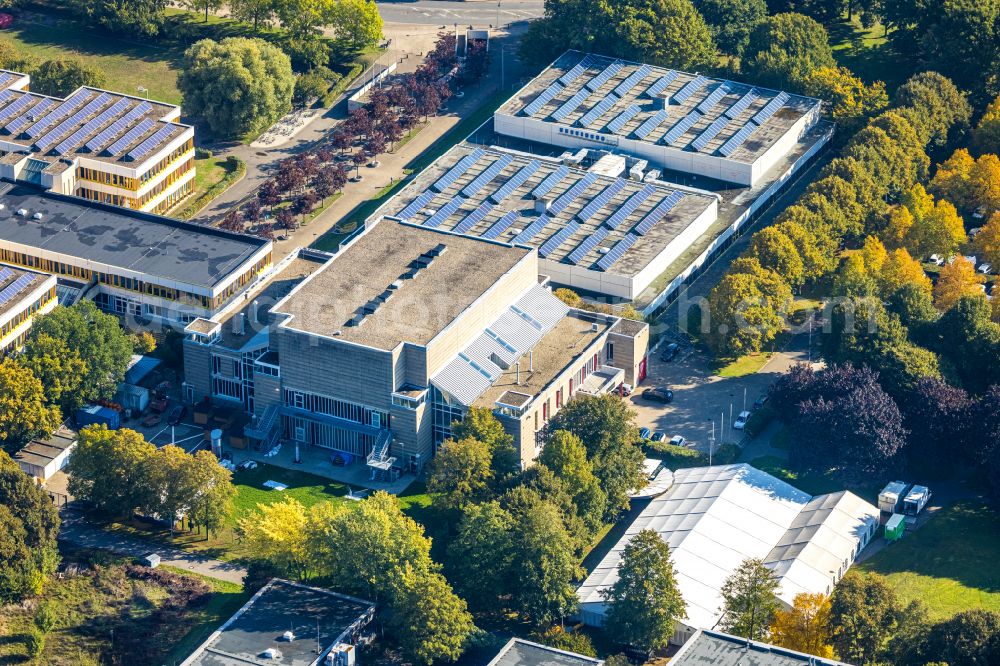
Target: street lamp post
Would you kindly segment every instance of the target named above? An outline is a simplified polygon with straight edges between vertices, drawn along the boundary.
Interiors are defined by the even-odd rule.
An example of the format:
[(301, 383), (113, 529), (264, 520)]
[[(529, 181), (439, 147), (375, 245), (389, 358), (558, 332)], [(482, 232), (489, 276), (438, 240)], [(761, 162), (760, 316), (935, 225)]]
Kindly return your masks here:
[(137, 87), (137, 91), (145, 95), (145, 99), (148, 100), (149, 98), (149, 92), (147, 88), (141, 85)]

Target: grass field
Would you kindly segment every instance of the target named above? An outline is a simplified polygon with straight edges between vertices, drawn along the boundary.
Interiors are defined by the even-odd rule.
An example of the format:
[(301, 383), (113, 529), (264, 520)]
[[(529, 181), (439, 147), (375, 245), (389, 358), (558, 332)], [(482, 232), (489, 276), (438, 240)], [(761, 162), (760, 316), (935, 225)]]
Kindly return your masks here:
[(927, 605), (933, 619), (942, 619), (964, 610), (980, 608), (1000, 612), (1000, 567), (996, 564), (1000, 556), (1000, 514), (983, 504), (969, 501), (954, 504), (943, 509), (918, 530), (908, 534), (900, 541), (889, 546), (859, 566), (863, 570), (876, 572), (888, 577), (890, 583), (905, 603), (917, 599)]
[(847, 67), (867, 83), (879, 80), (885, 82), (890, 94), (913, 73), (913, 65), (908, 59), (897, 54), (890, 46), (885, 36), (883, 26), (877, 25), (867, 28), (862, 27), (859, 19), (856, 15), (852, 20), (844, 19), (827, 27), (835, 57), (839, 65)]
[(12, 27), (4, 32), (0, 39), (10, 42), (23, 54), (39, 61), (56, 58), (76, 58), (107, 73), (109, 89), (128, 94), (142, 95), (136, 90), (140, 86), (145, 87), (151, 99), (177, 104), (181, 104), (182, 96), (177, 86), (178, 73), (176, 66), (184, 47), (169, 47), (117, 39), (109, 35), (84, 28), (73, 20), (23, 11)]

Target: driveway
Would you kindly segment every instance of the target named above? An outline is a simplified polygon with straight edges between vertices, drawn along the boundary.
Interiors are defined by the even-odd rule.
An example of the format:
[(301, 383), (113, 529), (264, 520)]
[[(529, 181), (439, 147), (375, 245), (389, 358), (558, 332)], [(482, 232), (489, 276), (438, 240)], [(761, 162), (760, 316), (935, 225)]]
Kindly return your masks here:
[(505, 25), (518, 21), (534, 19), (543, 15), (543, 0), (526, 0), (472, 1), (460, 2), (436, 0), (398, 1), (382, 1), (376, 2), (384, 23), (439, 25), (472, 25), (478, 28), (488, 26)]
[(61, 511), (62, 525), (57, 539), (78, 547), (107, 550), (122, 555), (139, 558), (154, 552), (161, 557), (161, 564), (217, 579), (242, 585), (247, 570), (239, 565), (218, 560), (129, 536), (105, 531), (85, 521), (80, 512), (70, 508), (65, 508)]

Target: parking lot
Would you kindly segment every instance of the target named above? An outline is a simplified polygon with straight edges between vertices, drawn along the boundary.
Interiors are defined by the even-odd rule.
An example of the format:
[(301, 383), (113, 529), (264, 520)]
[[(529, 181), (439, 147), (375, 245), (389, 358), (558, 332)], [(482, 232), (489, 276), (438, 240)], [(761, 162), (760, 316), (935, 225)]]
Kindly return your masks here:
[[(807, 336), (794, 336), (786, 350), (775, 354), (759, 372), (742, 377), (723, 378), (712, 373), (712, 358), (706, 352), (683, 342), (676, 357), (670, 362), (661, 362), (659, 349), (649, 355), (648, 377), (629, 399), (638, 414), (636, 425), (664, 433), (668, 439), (676, 434), (687, 438), (689, 445), (707, 452), (714, 423), (716, 446), (724, 442), (738, 443), (742, 436), (741, 432), (731, 428), (731, 422), (745, 406), (750, 411), (755, 400), (766, 392), (771, 383), (794, 363), (807, 361)], [(673, 401), (668, 405), (646, 400), (641, 397), (642, 391), (650, 387), (666, 387), (674, 391)]]

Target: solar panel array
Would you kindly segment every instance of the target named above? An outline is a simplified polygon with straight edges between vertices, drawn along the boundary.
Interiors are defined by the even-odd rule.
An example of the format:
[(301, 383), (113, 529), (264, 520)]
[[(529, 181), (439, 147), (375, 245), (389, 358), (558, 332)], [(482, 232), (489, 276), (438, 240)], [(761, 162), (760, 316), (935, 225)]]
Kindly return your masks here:
[(697, 136), (691, 144), (692, 148), (697, 151), (702, 151), (708, 144), (711, 140), (715, 138), (730, 121), (725, 115), (719, 117), (705, 129), (702, 133)]
[(567, 257), (572, 264), (577, 265), (584, 259), (586, 255), (605, 239), (610, 231), (607, 227), (601, 226), (595, 230), (595, 232), (591, 234), (575, 249)]
[(669, 117), (669, 113), (665, 110), (661, 110), (644, 121), (635, 131), (635, 135), (641, 139), (645, 139), (649, 134)]
[(662, 201), (636, 225), (632, 232), (641, 236), (647, 233), (684, 197), (684, 193), (679, 191), (674, 191)]
[(533, 222), (529, 226), (523, 230), (511, 241), (516, 244), (523, 244), (533, 239), (551, 220), (547, 215), (541, 215)]
[(588, 68), (593, 59), (589, 54), (584, 59), (565, 74), (558, 80), (563, 86), (570, 84), (585, 72)]
[(513, 161), (513, 155), (505, 154), (488, 166), (471, 182), (462, 190), (462, 194), (467, 197), (471, 196), (475, 194), (498, 175)]
[(671, 70), (651, 85), (645, 92), (646, 95), (652, 98), (659, 96), (678, 76), (678, 72)]
[(724, 115), (730, 118), (734, 118), (736, 117), (750, 106), (758, 97), (755, 91), (751, 90), (744, 95), (735, 103), (729, 107), (724, 111)]
[(614, 93), (620, 97), (626, 94), (647, 76), (652, 70), (651, 66), (647, 65), (643, 65), (625, 79), (614, 89)]
[(482, 220), (494, 209), (493, 203), (485, 202), (453, 228), (452, 231), (456, 233), (466, 233)]
[(534, 174), (541, 166), (537, 160), (532, 160), (530, 163), (522, 168), (502, 185), (499, 189), (489, 196), (494, 202), (499, 203), (505, 198), (511, 194)]
[(130, 124), (147, 113), (152, 110), (152, 106), (147, 102), (143, 101), (127, 113), (121, 118), (117, 120), (86, 143), (85, 146), (90, 152), (97, 153), (116, 137), (120, 135), (127, 130)]
[(64, 155), (71, 150), (78, 146), (83, 139), (129, 107), (130, 101), (126, 98), (122, 97), (109, 108), (93, 119), (87, 122), (66, 139), (56, 146), (55, 151), (60, 155)]
[(641, 107), (632, 104), (607, 124), (607, 129), (614, 133), (619, 133), (629, 121), (641, 112)]
[(467, 201), (462, 197), (457, 196), (450, 199), (428, 219), (424, 222), (424, 226), (435, 228), (438, 226)]
[[(57, 103), (57, 100), (50, 98), (42, 98), (25, 113), (19, 115), (8, 122), (4, 129), (14, 136), (25, 126), (38, 120), (44, 112)], [(30, 97), (29, 94), (24, 97)]]
[[(1, 111), (0, 112), (0, 122), (6, 121), (16, 114), (20, 113), (24, 109), (33, 101), (32, 95), (24, 94)], [(10, 92), (8, 89), (3, 92)]]
[(554, 215), (558, 214), (577, 198), (591, 185), (597, 180), (598, 176), (594, 173), (588, 173), (573, 185), (564, 193), (551, 204), (548, 212)]
[(729, 90), (726, 84), (722, 83), (705, 98), (696, 108), (701, 112), (706, 113), (728, 94)]
[(519, 215), (518, 211), (509, 211), (505, 215), (482, 234), (482, 238), (489, 239), (495, 239), (506, 230), (518, 219)]
[(589, 126), (610, 110), (616, 104), (621, 100), (614, 94), (610, 93), (589, 111), (579, 120), (579, 124), (584, 127)]
[(137, 140), (141, 136), (147, 132), (155, 126), (155, 122), (149, 118), (145, 118), (138, 124), (126, 132), (123, 136), (113, 143), (107, 148), (107, 152), (112, 155), (116, 156), (122, 153), (126, 148)]
[(693, 111), (676, 123), (664, 136), (662, 140), (664, 144), (672, 144), (682, 136), (703, 117), (698, 111)]
[(32, 126), (27, 129), (26, 132), (30, 138), (34, 139), (38, 137), (50, 127), (72, 113), (86, 102), (89, 96), (86, 90), (81, 90), (61, 103), (50, 113), (42, 118)]
[(14, 275), (14, 272), (8, 267), (0, 267), (0, 282), (5, 281)]
[(144, 157), (162, 143), (168, 139), (174, 131), (175, 127), (169, 124), (164, 124), (151, 136), (145, 139), (137, 146), (127, 153), (127, 158), (133, 161), (138, 161)]
[(24, 274), (19, 277), (12, 283), (0, 291), (0, 305), (5, 305), (24, 289), (31, 285), (34, 280), (34, 275), (30, 274)]
[(540, 257), (546, 258), (554, 252), (567, 240), (580, 229), (581, 224), (573, 220), (554, 234), (540, 246), (538, 252)]
[(582, 221), (587, 221), (612, 200), (626, 185), (626, 181), (621, 179), (616, 179), (613, 183), (602, 191), (599, 195), (590, 201), (576, 216)]
[(592, 91), (596, 91), (622, 69), (623, 65), (619, 62), (614, 62), (603, 70), (602, 72), (585, 83), (585, 87)]
[(557, 83), (553, 83), (534, 100), (523, 109), (524, 114), (528, 116), (533, 116), (539, 111), (550, 101), (562, 91), (563, 87)]
[(785, 103), (790, 98), (787, 93), (781, 92), (763, 107), (752, 119), (755, 124), (760, 125), (773, 116)]
[(450, 186), (455, 180), (466, 172), (470, 166), (481, 158), (485, 154), (483, 150), (478, 148), (464, 157), (442, 177), (430, 187), (439, 192)]
[(408, 220), (411, 218), (425, 206), (433, 200), (435, 193), (431, 192), (424, 192), (402, 210), (398, 215), (399, 219)]
[(544, 196), (569, 174), (570, 170), (565, 166), (561, 166), (543, 180), (531, 193), (534, 198), (540, 198)]
[(633, 233), (629, 233), (621, 240), (606, 254), (599, 259), (596, 266), (602, 271), (606, 271), (623, 256), (625, 252), (633, 246), (640, 237)]
[(615, 229), (623, 223), (644, 201), (656, 191), (655, 185), (647, 184), (638, 192), (634, 194), (619, 207), (604, 223), (612, 229)]
[(672, 98), (675, 103), (682, 103), (709, 82), (709, 79), (700, 75), (690, 81), (679, 90)]
[(74, 127), (82, 122), (89, 116), (95, 113), (113, 99), (109, 93), (101, 93), (66, 119), (61, 122), (53, 129), (35, 140), (34, 145), (40, 151), (46, 151)]
[(749, 122), (725, 142), (719, 150), (720, 154), (726, 157), (730, 156), (751, 136), (758, 126), (752, 122)]
[(561, 121), (583, 103), (586, 98), (591, 94), (591, 91), (585, 88), (583, 88), (556, 109), (550, 116), (557, 121)]

